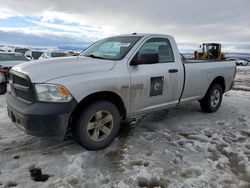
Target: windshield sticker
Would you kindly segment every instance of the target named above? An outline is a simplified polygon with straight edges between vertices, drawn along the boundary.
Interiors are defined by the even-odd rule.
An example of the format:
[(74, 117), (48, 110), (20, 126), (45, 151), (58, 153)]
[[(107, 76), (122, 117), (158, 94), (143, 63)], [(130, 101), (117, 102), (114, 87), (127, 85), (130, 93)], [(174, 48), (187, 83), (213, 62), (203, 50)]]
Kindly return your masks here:
[(129, 47), (131, 43), (120, 43), (120, 47)]
[(129, 47), (131, 43), (116, 43), (112, 45), (114, 46), (112, 47), (117, 48), (128, 48)]
[(130, 46), (132, 44), (130, 43), (117, 43), (113, 46), (118, 48), (125, 47), (126, 48)]

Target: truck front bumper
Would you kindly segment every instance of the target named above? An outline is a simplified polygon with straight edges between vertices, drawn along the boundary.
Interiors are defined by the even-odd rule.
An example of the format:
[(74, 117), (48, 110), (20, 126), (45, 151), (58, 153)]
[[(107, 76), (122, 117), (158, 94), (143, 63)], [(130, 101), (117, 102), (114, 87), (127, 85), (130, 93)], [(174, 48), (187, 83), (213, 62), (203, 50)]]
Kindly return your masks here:
[(16, 126), (28, 134), (41, 137), (58, 137), (62, 138), (65, 136), (71, 115), (77, 104), (77, 103), (74, 99), (70, 102), (66, 103), (51, 103), (37, 102), (31, 105), (27, 105), (19, 100), (10, 93), (7, 98), (7, 105), (8, 115), (12, 121), (16, 124)]

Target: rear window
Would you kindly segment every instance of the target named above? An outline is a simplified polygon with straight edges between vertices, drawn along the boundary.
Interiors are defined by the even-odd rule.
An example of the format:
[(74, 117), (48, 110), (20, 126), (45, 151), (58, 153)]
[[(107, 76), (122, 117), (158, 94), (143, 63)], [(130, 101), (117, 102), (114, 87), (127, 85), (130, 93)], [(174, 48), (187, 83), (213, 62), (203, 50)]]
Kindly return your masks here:
[(13, 54), (9, 53), (11, 54), (7, 53), (6, 54), (4, 53), (0, 53), (0, 61), (28, 61), (26, 57), (22, 54)]

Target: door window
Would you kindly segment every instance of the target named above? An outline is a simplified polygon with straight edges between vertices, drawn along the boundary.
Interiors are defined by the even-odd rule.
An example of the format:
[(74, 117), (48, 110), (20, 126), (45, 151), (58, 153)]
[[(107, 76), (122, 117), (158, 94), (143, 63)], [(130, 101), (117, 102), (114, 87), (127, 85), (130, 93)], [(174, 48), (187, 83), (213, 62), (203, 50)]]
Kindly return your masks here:
[(140, 55), (145, 53), (150, 54), (158, 54), (159, 56), (159, 62), (157, 63), (165, 63), (174, 62), (174, 57), (172, 48), (170, 43), (168, 39), (164, 38), (152, 38), (145, 42), (144, 44), (138, 51), (138, 57), (140, 57)]

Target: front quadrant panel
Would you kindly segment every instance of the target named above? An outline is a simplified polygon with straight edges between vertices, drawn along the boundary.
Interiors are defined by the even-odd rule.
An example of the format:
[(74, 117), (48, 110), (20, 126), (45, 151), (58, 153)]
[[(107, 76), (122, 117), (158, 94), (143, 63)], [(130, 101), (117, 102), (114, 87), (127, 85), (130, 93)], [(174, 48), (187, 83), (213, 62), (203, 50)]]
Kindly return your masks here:
[(150, 97), (154, 96), (163, 95), (164, 78), (164, 77), (165, 76), (162, 76), (158, 77), (151, 77), (150, 82)]

